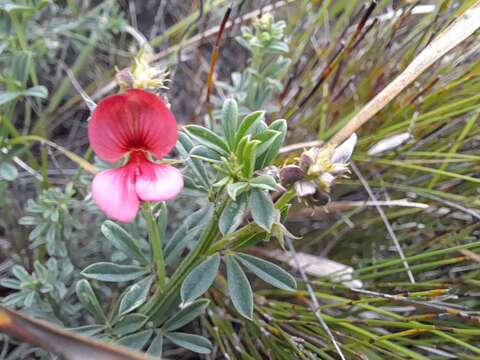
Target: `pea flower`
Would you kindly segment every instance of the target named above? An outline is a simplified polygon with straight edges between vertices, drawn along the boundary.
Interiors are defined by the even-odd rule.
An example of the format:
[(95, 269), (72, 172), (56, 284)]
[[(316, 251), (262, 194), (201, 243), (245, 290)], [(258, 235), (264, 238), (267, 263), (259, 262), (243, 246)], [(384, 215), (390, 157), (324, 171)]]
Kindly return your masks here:
[(97, 156), (106, 162), (115, 163), (127, 156), (128, 160), (123, 166), (102, 171), (95, 176), (92, 185), (92, 192), (93, 198), (98, 207), (110, 218), (122, 222), (129, 222), (134, 219), (138, 211), (140, 203), (146, 201), (165, 201), (173, 198), (183, 189), (183, 178), (179, 170), (170, 165), (155, 162), (153, 156), (157, 159), (161, 159), (171, 151), (175, 144), (177, 139), (176, 121), (173, 115), (164, 103), (158, 96), (140, 89), (131, 89), (121, 94), (110, 96), (100, 102), (93, 113), (88, 128), (88, 134), (90, 145)]

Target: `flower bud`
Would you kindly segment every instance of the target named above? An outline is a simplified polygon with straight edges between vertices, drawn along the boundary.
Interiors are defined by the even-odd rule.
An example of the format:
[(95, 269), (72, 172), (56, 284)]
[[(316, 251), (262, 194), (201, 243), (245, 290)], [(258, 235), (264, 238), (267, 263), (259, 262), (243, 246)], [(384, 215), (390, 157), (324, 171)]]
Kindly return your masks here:
[(332, 155), (331, 159), (331, 163), (334, 164), (343, 164), (347, 163), (350, 159), (357, 141), (357, 136), (354, 132), (349, 138), (336, 148), (335, 149)]
[(329, 203), (331, 199), (331, 198), (328, 192), (322, 190), (318, 190), (311, 196), (311, 200), (315, 205), (319, 206), (323, 206)]
[(310, 149), (303, 152), (300, 157), (299, 162), (300, 167), (305, 171), (307, 171), (310, 166), (314, 164), (317, 158), (319, 153), (319, 149), (315, 147), (310, 148)]
[(298, 181), (303, 179), (305, 176), (305, 172), (299, 166), (295, 165), (287, 165), (280, 169), (280, 178), (282, 185), (286, 186), (291, 185)]

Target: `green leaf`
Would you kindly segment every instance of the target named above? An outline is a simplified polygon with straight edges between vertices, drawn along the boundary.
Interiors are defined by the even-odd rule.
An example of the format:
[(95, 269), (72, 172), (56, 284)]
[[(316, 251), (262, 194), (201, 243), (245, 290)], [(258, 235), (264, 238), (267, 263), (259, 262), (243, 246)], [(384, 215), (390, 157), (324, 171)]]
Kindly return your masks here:
[(146, 278), (130, 286), (125, 292), (121, 299), (119, 307), (119, 314), (122, 315), (127, 313), (137, 308), (143, 304), (146, 300), (150, 289), (152, 277), (146, 277)]
[(107, 219), (102, 225), (101, 230), (104, 236), (111, 242), (114, 247), (122, 252), (126, 255), (132, 258), (137, 259), (140, 263), (144, 265), (148, 264), (148, 261), (145, 255), (135, 239), (126, 231), (122, 227), (115, 223)]
[(248, 187), (248, 183), (244, 182), (236, 182), (238, 183), (228, 184), (227, 188), (227, 192), (230, 197), (233, 201), (235, 201), (237, 196), (244, 192), (247, 188)]
[(183, 303), (187, 303), (196, 299), (207, 291), (213, 283), (218, 272), (220, 261), (220, 257), (218, 254), (214, 254), (195, 267), (184, 280), (181, 287), (181, 298)]
[(251, 210), (253, 220), (262, 228), (269, 233), (275, 220), (275, 215), (274, 206), (272, 200), (268, 194), (261, 190), (253, 189), (250, 194), (249, 199), (249, 206)]
[(268, 129), (260, 133), (256, 135), (255, 135), (254, 139), (260, 141), (260, 143), (257, 149), (256, 153), (257, 157), (262, 155), (270, 148), (277, 138), (279, 138), (282, 134), (282, 133), (276, 130)]
[(163, 349), (163, 336), (160, 334), (158, 332), (152, 341), (147, 351), (147, 354), (157, 357), (161, 357), (161, 356)]
[(220, 155), (216, 152), (202, 145), (195, 145), (190, 152), (190, 157), (193, 158), (213, 163), (220, 163), (221, 161)]
[(250, 184), (252, 187), (261, 189), (265, 190), (274, 191), (278, 190), (278, 185), (272, 176), (268, 175), (262, 175), (251, 179)]
[(38, 85), (33, 87), (32, 87), (23, 92), (23, 95), (26, 96), (43, 98), (44, 99), (48, 97), (48, 91), (46, 87), (44, 86)]
[(182, 347), (194, 352), (204, 354), (208, 354), (212, 352), (213, 347), (210, 341), (204, 337), (197, 335), (190, 334), (179, 332), (175, 332), (171, 333), (164, 334), (168, 339), (175, 344)]
[(166, 321), (162, 327), (166, 331), (173, 331), (178, 329), (184, 326), (192, 321), (203, 313), (204, 313), (209, 304), (210, 301), (206, 299), (202, 299), (196, 301), (185, 307), (175, 314), (169, 319)]
[(251, 287), (247, 277), (236, 260), (231, 256), (226, 256), (225, 260), (227, 268), (227, 277), (228, 289), (230, 297), (234, 306), (241, 315), (251, 320), (253, 316), (253, 295)]
[(185, 131), (193, 138), (203, 145), (223, 155), (228, 155), (229, 151), (229, 147), (227, 143), (219, 136), (211, 130), (201, 126), (195, 125), (189, 125), (184, 127)]
[(144, 326), (148, 319), (145, 315), (141, 314), (129, 314), (124, 317), (114, 325), (113, 330), (113, 334), (117, 336), (123, 336), (135, 332)]
[(168, 241), (165, 247), (164, 253), (165, 259), (165, 264), (168, 265), (173, 264), (177, 258), (189, 243), (195, 239), (203, 228), (203, 225), (209, 222), (213, 215), (214, 209), (213, 205), (210, 203), (207, 204), (187, 218), (181, 227), (177, 229), (173, 235)]
[(242, 164), (243, 165), (242, 170), (243, 174), (248, 178), (250, 178), (253, 174), (253, 172), (255, 168), (256, 154), (256, 150), (261, 141), (258, 140), (249, 140), (246, 144), (244, 150), (243, 149)]
[(252, 134), (251, 130), (255, 128), (257, 123), (263, 120), (266, 111), (257, 111), (251, 113), (242, 119), (235, 138), (235, 150), (241, 149), (239, 146), (240, 141), (247, 135)]
[(223, 235), (229, 234), (235, 231), (242, 222), (247, 205), (246, 197), (247, 196), (243, 195), (236, 201), (229, 200), (220, 217), (219, 222), (219, 228)]
[(245, 254), (237, 253), (236, 256), (246, 268), (247, 268), (260, 278), (266, 282), (278, 288), (285, 290), (294, 291), (297, 286), (295, 278), (286, 271), (277, 265), (257, 257)]
[(201, 161), (192, 158), (188, 155), (194, 146), (192, 142), (188, 136), (184, 133), (180, 131), (176, 147), (181, 157), (186, 160), (185, 161), (187, 165), (193, 173), (197, 179), (205, 189), (209, 189), (210, 183), (209, 178), (203, 165)]
[(93, 290), (90, 284), (87, 280), (83, 279), (77, 282), (75, 290), (78, 298), (83, 307), (96, 319), (97, 323), (102, 324), (107, 322), (107, 318)]
[(287, 53), (289, 52), (289, 48), (287, 44), (282, 41), (274, 40), (268, 46), (266, 50), (267, 50), (267, 52), (274, 54), (283, 53)]
[(226, 138), (229, 145), (233, 148), (235, 144), (235, 133), (237, 129), (238, 115), (238, 105), (234, 99), (228, 99), (224, 102), (223, 106), (221, 120), (223, 130)]
[(117, 342), (117, 344), (136, 350), (141, 350), (153, 334), (153, 330), (145, 330), (140, 332), (120, 338)]
[(123, 282), (133, 280), (138, 278), (147, 273), (146, 268), (132, 265), (119, 265), (114, 263), (106, 262), (98, 262), (100, 263), (91, 264), (81, 272), (85, 277), (101, 281), (110, 282)]
[(35, 86), (29, 89), (22, 91), (1, 92), (0, 95), (0, 105), (2, 105), (15, 99), (19, 97), (28, 96), (34, 97), (45, 98), (48, 96), (48, 91), (46, 87), (42, 86), (38, 85), (40, 86)]
[(13, 164), (7, 162), (4, 162), (0, 163), (0, 178), (2, 178), (7, 181), (12, 181), (16, 179), (18, 175), (18, 172), (16, 168)]
[(264, 76), (267, 77), (271, 78), (275, 78), (284, 71), (286, 70), (289, 65), (290, 65), (291, 61), (290, 59), (279, 56), (276, 61), (271, 62), (265, 69), (264, 72)]
[(261, 169), (267, 166), (272, 163), (272, 161), (276, 158), (279, 151), (285, 139), (287, 130), (287, 122), (283, 119), (279, 119), (270, 124), (269, 129), (278, 131), (282, 134), (280, 136), (276, 137), (272, 144), (269, 147), (265, 153), (257, 157), (256, 169)]

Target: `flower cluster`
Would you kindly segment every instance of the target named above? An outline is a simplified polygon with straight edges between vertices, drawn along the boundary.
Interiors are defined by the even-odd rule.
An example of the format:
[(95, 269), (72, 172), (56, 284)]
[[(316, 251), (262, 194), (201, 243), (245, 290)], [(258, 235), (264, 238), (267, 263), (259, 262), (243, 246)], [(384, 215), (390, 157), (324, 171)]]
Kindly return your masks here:
[(330, 192), (331, 186), (336, 178), (343, 176), (349, 172), (348, 167), (348, 162), (351, 156), (357, 140), (356, 134), (354, 134), (339, 146), (335, 147), (328, 145), (322, 148), (314, 147), (304, 151), (298, 159), (298, 165), (288, 165), (283, 167), (280, 171), (280, 178), (283, 186), (293, 186), (299, 198), (315, 205), (324, 205), (330, 201)]
[(102, 171), (95, 176), (92, 185), (92, 191), (94, 200), (99, 207), (108, 217), (123, 222), (129, 222), (134, 219), (142, 201), (162, 201), (174, 198), (183, 189), (183, 178), (179, 170), (170, 165), (156, 162), (154, 158), (161, 159), (171, 151), (177, 140), (177, 131), (175, 118), (163, 101), (156, 95), (140, 89), (131, 89), (123, 93), (105, 98), (98, 105), (92, 115), (88, 129), (88, 135), (90, 143), (96, 155), (103, 160), (112, 164), (127, 158), (126, 162), (123, 166)]

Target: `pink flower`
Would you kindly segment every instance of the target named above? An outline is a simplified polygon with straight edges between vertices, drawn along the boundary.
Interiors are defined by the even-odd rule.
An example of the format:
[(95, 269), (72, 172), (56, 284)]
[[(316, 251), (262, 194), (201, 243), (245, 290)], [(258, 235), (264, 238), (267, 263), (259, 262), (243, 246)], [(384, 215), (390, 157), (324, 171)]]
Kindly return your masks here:
[(165, 201), (173, 198), (183, 189), (183, 178), (179, 170), (170, 165), (155, 163), (150, 156), (161, 159), (172, 150), (177, 140), (176, 122), (173, 115), (159, 97), (143, 90), (132, 89), (121, 94), (108, 97), (100, 102), (93, 113), (88, 128), (88, 137), (93, 150), (98, 157), (107, 162), (114, 163), (126, 156), (130, 157), (124, 166), (103, 171), (96, 175), (92, 184), (93, 199), (98, 206), (108, 217), (121, 222), (129, 222), (134, 219), (142, 201)]

